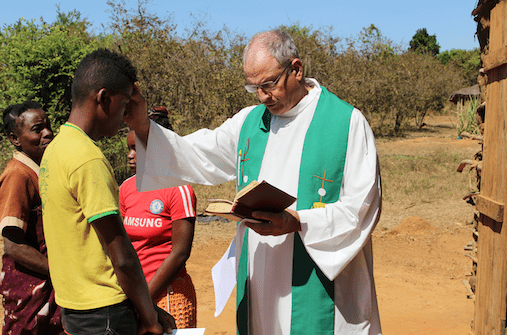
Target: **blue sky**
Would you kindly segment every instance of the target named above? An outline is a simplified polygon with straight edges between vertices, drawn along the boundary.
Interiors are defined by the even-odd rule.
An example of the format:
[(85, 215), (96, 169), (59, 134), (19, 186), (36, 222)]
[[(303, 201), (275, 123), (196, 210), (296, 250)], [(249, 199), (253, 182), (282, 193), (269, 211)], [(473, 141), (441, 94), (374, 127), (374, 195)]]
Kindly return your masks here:
[[(357, 35), (363, 28), (373, 24), (380, 30), (383, 35), (397, 44), (408, 47), (409, 42), (418, 29), (425, 27), (430, 35), (436, 35), (441, 51), (455, 49), (470, 50), (479, 46), (475, 36), (476, 24), (471, 14), (478, 0), (428, 0), (424, 1), (404, 0), (388, 0), (384, 1), (374, 0), (316, 0), (312, 1), (260, 0), (251, 1), (235, 0), (212, 1), (206, 0), (170, 1), (166, 0), (151, 0), (148, 10), (162, 18), (171, 17), (171, 22), (177, 25), (178, 35), (184, 36), (186, 28), (190, 28), (195, 20), (192, 16), (205, 20), (207, 29), (220, 30), (225, 26), (233, 31), (244, 35), (248, 38), (256, 32), (295, 23), (317, 29), (333, 26), (333, 35), (344, 38)], [(102, 25), (108, 25), (109, 19), (107, 0), (87, 0), (81, 1), (57, 0), (7, 1), (3, 0), (0, 13), (0, 27), (12, 24), (22, 17), (29, 20), (43, 17), (45, 21), (52, 22), (56, 15), (56, 5), (60, 3), (60, 9), (65, 12), (76, 9), (93, 24), (93, 33), (102, 33)], [(126, 0), (127, 7), (132, 8), (137, 6), (137, 0)]]

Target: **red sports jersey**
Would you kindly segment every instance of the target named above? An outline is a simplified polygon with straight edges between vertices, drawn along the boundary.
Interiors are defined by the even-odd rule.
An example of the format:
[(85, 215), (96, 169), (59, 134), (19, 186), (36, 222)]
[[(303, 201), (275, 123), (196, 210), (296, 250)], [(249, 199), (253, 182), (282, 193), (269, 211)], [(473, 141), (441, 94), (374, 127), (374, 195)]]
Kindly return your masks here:
[[(136, 192), (136, 175), (124, 181), (120, 188), (120, 205), (126, 231), (137, 253), (147, 281), (149, 282), (161, 264), (172, 250), (172, 221), (179, 220), (196, 216), (196, 196), (190, 185), (145, 192)], [(180, 276), (186, 273), (187, 269), (183, 268)]]

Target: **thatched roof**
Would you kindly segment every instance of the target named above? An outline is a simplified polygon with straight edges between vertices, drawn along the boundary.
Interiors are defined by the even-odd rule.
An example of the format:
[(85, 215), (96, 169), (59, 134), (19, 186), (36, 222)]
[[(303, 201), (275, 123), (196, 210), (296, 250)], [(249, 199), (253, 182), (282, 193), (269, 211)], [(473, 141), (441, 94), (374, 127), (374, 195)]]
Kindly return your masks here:
[(452, 101), (453, 103), (457, 103), (458, 101), (470, 99), (471, 97), (480, 95), (480, 91), (479, 84), (477, 84), (472, 86), (464, 88), (461, 89), (452, 93), (448, 100)]

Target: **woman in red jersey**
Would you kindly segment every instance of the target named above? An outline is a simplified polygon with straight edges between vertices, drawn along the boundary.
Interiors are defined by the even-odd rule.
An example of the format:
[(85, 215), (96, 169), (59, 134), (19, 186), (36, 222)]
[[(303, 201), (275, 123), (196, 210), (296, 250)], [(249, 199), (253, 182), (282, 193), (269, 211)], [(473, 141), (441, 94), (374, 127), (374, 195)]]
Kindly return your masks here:
[[(124, 181), (120, 188), (120, 203), (126, 231), (139, 257), (148, 285), (151, 296), (158, 306), (164, 309), (174, 317), (178, 328), (196, 328), (196, 293), (191, 279), (186, 271), (185, 264), (190, 255), (193, 240), (196, 212), (196, 197), (190, 185), (145, 192), (136, 192), (136, 175)], [(129, 148), (128, 161), (131, 170), (135, 175), (136, 169), (135, 134), (132, 130), (127, 137), (127, 143)]]

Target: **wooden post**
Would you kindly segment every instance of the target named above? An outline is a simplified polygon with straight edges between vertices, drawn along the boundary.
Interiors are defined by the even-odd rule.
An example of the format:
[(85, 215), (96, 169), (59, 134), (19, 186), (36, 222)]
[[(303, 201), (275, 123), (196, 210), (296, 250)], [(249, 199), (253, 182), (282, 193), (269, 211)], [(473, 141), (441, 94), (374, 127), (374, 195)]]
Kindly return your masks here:
[(475, 307), (472, 333), (476, 335), (505, 335), (506, 320), (507, 278), (507, 225), (507, 219), (504, 207), (507, 200), (507, 51), (507, 5), (506, 0), (501, 0), (491, 11), (491, 21), (489, 41), (489, 52), (482, 57), (484, 67), (487, 77), (485, 130), (484, 134), (483, 161), (483, 167), (481, 179), (481, 194), (478, 209), (481, 213), (479, 227), (477, 282), (475, 296)]

